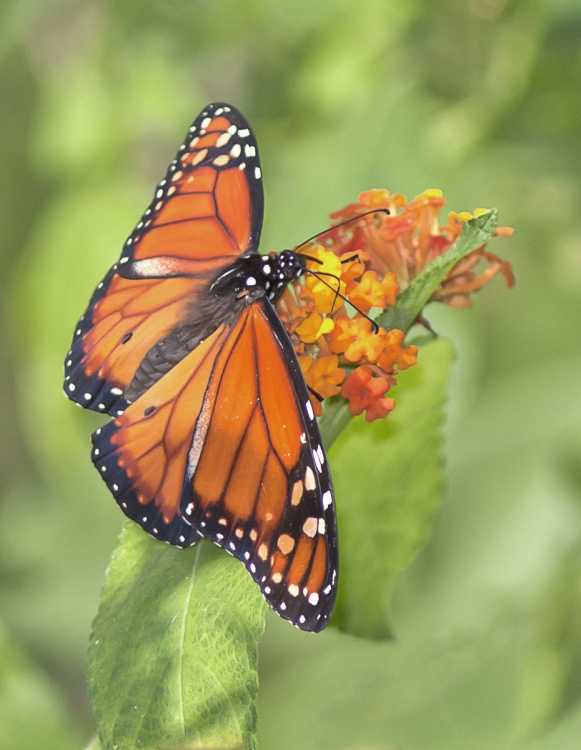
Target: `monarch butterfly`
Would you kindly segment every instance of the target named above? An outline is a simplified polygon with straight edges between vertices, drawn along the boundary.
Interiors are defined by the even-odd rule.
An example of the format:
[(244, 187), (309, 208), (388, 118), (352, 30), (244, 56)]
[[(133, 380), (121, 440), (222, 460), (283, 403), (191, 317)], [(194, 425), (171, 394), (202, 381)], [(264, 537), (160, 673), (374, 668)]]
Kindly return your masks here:
[(99, 284), (77, 326), (65, 365), (65, 394), (82, 407), (115, 417), (92, 435), (92, 460), (123, 512), (155, 538), (185, 548), (205, 537), (241, 560), (275, 611), (303, 630), (319, 632), (327, 625), (337, 593), (338, 553), (334, 495), (328, 465), (308, 391), (293, 346), (273, 307), (288, 283), (305, 273), (305, 258), (293, 250), (261, 255), (257, 250), (263, 215), (263, 194), (257, 144), (249, 124), (239, 111), (225, 103), (213, 103), (201, 112), (156, 189), (154, 198), (125, 244), (122, 255)]

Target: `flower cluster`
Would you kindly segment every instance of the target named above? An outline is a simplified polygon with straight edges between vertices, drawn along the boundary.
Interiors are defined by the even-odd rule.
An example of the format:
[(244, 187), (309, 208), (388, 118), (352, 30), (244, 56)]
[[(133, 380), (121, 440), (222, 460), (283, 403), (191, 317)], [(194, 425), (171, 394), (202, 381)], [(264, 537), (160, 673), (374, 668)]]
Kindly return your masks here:
[[(446, 201), (439, 190), (427, 190), (409, 203), (401, 193), (392, 195), (386, 190), (371, 190), (360, 194), (357, 202), (330, 216), (334, 226), (300, 251), (310, 259), (307, 264), (310, 273), (285, 291), (276, 308), (293, 342), (317, 415), (322, 413), (322, 400), (340, 394), (348, 400), (351, 413), (357, 415), (365, 412), (367, 421), (383, 418), (396, 406), (394, 400), (385, 396), (396, 381), (397, 372), (416, 364), (418, 349), (415, 345), (404, 346), (405, 332), (396, 329), (388, 331), (372, 323), (371, 316), (396, 304), (398, 293), (435, 258), (445, 253), (459, 236), (463, 222), (471, 218), (471, 214), (449, 212), (447, 224), (440, 226), (438, 216)], [(470, 294), (479, 289), (500, 271), (511, 287), (514, 281), (510, 264), (487, 251), (483, 245), (457, 263), (442, 281), (431, 299), (456, 307), (468, 307), (471, 303)], [(488, 268), (478, 276), (475, 269), (481, 258), (489, 262)], [(513, 231), (505, 228), (496, 230), (497, 235), (508, 235)], [(473, 215), (477, 216), (485, 210), (476, 210)]]
[[(355, 252), (364, 249), (369, 251), (369, 267), (381, 275), (390, 272), (394, 273), (401, 291), (432, 261), (447, 252), (458, 238), (464, 222), (487, 212), (485, 208), (477, 209), (473, 212), (448, 212), (447, 223), (440, 225), (439, 215), (446, 202), (440, 189), (428, 189), (408, 203), (406, 196), (398, 193), (390, 194), (386, 189), (376, 189), (363, 192), (358, 196), (358, 201), (331, 215), (332, 224), (337, 225), (377, 209), (374, 220), (354, 222), (334, 228), (320, 238), (320, 242), (339, 256), (348, 251)], [(484, 244), (458, 262), (446, 276), (432, 296), (432, 301), (444, 302), (453, 307), (469, 307), (473, 304), (470, 295), (480, 289), (500, 271), (510, 288), (515, 284), (511, 264), (488, 252)], [(514, 230), (507, 227), (498, 227), (494, 236), (510, 236)], [(474, 269), (481, 260), (488, 261), (488, 267), (478, 275)]]
[[(309, 266), (317, 275), (306, 275), (304, 283), (296, 282), (293, 290), (287, 289), (278, 305), (278, 312), (293, 340), (305, 379), (311, 391), (315, 411), (319, 417), (322, 412), (321, 400), (339, 394), (348, 399), (351, 412), (356, 415), (365, 412), (368, 421), (384, 417), (395, 407), (393, 398), (386, 398), (386, 394), (395, 382), (395, 373), (416, 363), (417, 346), (403, 347), (404, 333), (396, 330), (390, 331), (375, 326), (366, 314), (374, 308), (382, 310), (396, 302), (398, 286), (393, 273), (387, 273), (381, 278), (375, 270), (367, 270), (368, 253), (362, 252), (355, 254), (349, 252), (340, 257), (318, 245), (309, 251)], [(346, 298), (357, 311), (351, 316), (345, 306)]]

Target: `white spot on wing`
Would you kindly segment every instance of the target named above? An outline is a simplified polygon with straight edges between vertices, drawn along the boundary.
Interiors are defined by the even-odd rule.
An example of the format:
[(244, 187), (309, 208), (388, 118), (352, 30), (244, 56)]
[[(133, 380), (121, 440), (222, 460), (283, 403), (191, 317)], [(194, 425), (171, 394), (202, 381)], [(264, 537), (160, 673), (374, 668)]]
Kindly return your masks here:
[(231, 134), (227, 132), (221, 134), (217, 140), (215, 145), (217, 148), (221, 148), (223, 146), (227, 144), (231, 137)]
[(161, 276), (170, 275), (175, 272), (179, 273), (182, 270), (177, 259), (167, 258), (149, 258), (136, 261), (132, 264), (132, 269), (137, 275), (148, 276)]
[(315, 463), (315, 465), (319, 473), (322, 471), (322, 467), (319, 456), (317, 452), (318, 451), (313, 450), (312, 453), (313, 459)]
[(310, 466), (307, 466), (305, 473), (305, 486), (307, 490), (312, 490), (316, 489), (316, 483), (314, 474)]

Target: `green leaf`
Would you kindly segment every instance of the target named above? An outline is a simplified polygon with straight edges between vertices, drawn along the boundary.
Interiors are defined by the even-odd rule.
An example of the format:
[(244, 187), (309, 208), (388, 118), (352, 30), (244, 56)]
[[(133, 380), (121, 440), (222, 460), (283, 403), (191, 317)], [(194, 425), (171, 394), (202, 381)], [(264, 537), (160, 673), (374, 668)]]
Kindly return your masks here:
[(489, 241), (493, 237), (498, 221), (498, 213), (496, 208), (464, 223), (460, 236), (447, 253), (434, 259), (410, 284), (398, 297), (396, 307), (387, 309), (378, 319), (378, 324), (387, 330), (398, 329), (406, 332), (417, 317), (443, 279), (456, 263), (473, 251)]
[(88, 668), (90, 689), (103, 750), (116, 750), (217, 747), (250, 749), (255, 747), (256, 713), (254, 702), (257, 691), (257, 645), (263, 630), (266, 605), (259, 590), (240, 562), (204, 541), (187, 550), (179, 550), (151, 539), (133, 523), (127, 522), (110, 566), (99, 610), (92, 633)]
[(354, 418), (329, 452), (337, 498), (340, 541), (341, 567), (338, 604), (334, 621), (341, 629), (355, 635), (371, 638), (389, 637), (390, 631), (386, 609), (387, 594), (394, 580), (411, 562), (430, 537), (433, 517), (439, 503), (442, 486), (442, 429), (448, 377), (454, 354), (450, 343), (440, 338), (420, 349), (418, 365), (399, 374), (399, 384), (393, 391), (398, 406), (388, 419), (368, 424), (363, 417)]

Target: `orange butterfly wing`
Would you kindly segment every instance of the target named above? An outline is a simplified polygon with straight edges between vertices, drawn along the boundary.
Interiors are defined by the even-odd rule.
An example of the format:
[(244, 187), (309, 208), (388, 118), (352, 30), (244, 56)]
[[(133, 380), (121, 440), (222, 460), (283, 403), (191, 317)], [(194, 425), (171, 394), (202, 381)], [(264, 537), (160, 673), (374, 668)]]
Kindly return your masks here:
[(93, 434), (93, 461), (125, 513), (155, 537), (183, 547), (194, 543), (201, 534), (241, 559), (276, 612), (304, 630), (319, 631), (326, 625), (335, 601), (338, 564), (336, 524), (331, 479), (309, 395), (288, 336), (270, 303), (265, 299), (246, 306), (231, 328), (222, 326), (165, 375), (119, 417)]
[(229, 338), (233, 342), (218, 355), (197, 422), (189, 457), (182, 505), (184, 516), (196, 530), (242, 560), (270, 604), (283, 617), (304, 630), (319, 631), (327, 624), (335, 602), (338, 567), (337, 537), (332, 485), (325, 454), (308, 392), (293, 348), (281, 323), (268, 300), (264, 299), (249, 306)]
[(227, 338), (227, 328), (221, 326), (157, 382), (140, 398), (115, 419), (96, 431), (93, 436), (93, 461), (124, 513), (155, 537), (181, 547), (190, 546), (200, 537), (191, 526), (183, 521), (179, 505), (189, 452), (193, 437), (196, 416), (200, 412), (208, 381), (215, 367), (216, 359)]
[(121, 257), (95, 291), (84, 316), (79, 321), (65, 365), (65, 394), (82, 407), (118, 415), (128, 405), (123, 395), (147, 352), (186, 318), (190, 307), (200, 290), (226, 266), (242, 254), (256, 249), (262, 224), (263, 198), (260, 168), (255, 138), (245, 118), (233, 106), (217, 103), (208, 106), (196, 119), (176, 157), (156, 189), (154, 199), (126, 243)]

